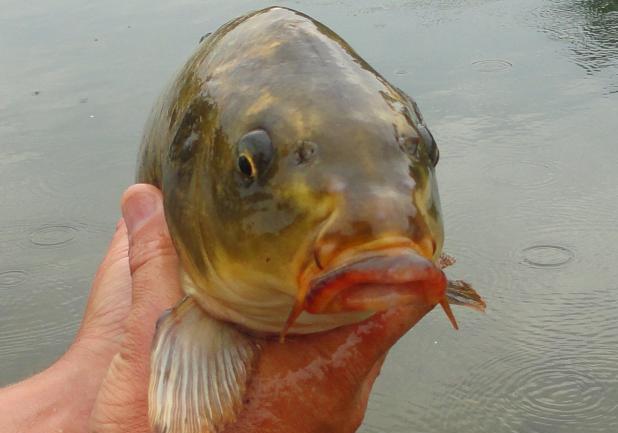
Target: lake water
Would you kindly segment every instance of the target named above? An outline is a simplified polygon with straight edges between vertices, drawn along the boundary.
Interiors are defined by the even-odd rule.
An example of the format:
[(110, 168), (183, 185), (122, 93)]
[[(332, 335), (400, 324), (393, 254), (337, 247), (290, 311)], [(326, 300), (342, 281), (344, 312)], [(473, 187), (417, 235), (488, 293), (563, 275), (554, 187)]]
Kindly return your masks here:
[[(457, 308), (460, 332), (453, 331), (441, 311), (430, 314), (394, 348), (375, 387), (361, 433), (487, 432), (570, 433), (616, 432), (618, 416), (618, 0), (425, 0), (405, 1), (278, 1), (307, 13), (334, 29), (386, 78), (416, 98), (440, 146), (442, 158), (438, 170), (447, 234), (445, 251), (459, 259), (447, 274), (472, 282), (489, 304), (485, 315)], [(116, 224), (120, 194), (133, 179), (135, 157), (145, 119), (157, 94), (195, 48), (201, 36), (236, 16), (271, 4), (263, 1), (125, 1), (87, 2), (80, 0), (34, 1), (0, 0), (0, 297), (0, 386), (42, 370), (65, 350), (77, 329), (91, 280)]]

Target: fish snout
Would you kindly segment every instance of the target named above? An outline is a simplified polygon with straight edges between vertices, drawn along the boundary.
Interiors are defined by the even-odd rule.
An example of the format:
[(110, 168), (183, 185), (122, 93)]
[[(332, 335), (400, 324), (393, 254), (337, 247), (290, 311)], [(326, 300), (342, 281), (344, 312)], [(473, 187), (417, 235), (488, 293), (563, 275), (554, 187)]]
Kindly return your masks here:
[(315, 241), (314, 256), (317, 265), (321, 268), (327, 267), (332, 261), (344, 251), (348, 251), (360, 246), (361, 249), (377, 240), (395, 239), (395, 246), (402, 244), (410, 244), (412, 238), (417, 245), (416, 250), (425, 257), (432, 257), (435, 246), (433, 242), (416, 242), (423, 237), (418, 235), (422, 230), (418, 223), (417, 211), (409, 196), (388, 188), (376, 188), (371, 191), (342, 197), (340, 205), (324, 223)]

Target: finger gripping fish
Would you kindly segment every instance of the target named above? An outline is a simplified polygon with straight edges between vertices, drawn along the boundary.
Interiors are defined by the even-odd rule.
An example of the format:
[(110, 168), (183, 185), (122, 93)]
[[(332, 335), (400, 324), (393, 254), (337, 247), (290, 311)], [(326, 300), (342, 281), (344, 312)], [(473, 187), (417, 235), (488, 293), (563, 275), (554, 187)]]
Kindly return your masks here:
[(376, 312), (398, 305), (442, 305), (456, 327), (447, 299), (460, 304), (484, 305), (469, 285), (449, 284), (439, 264), (443, 241), (443, 230), (435, 171), (440, 153), (416, 103), (374, 70), (331, 30), (302, 13), (276, 6), (236, 18), (202, 40), (199, 47), (155, 105), (145, 131), (139, 157), (137, 180), (157, 185), (163, 192), (166, 218), (182, 267), (183, 289), (187, 297), (159, 322), (153, 349), (148, 411), (154, 431), (170, 433), (217, 432), (237, 416), (254, 361), (259, 354), (257, 337), (315, 333), (364, 320)]

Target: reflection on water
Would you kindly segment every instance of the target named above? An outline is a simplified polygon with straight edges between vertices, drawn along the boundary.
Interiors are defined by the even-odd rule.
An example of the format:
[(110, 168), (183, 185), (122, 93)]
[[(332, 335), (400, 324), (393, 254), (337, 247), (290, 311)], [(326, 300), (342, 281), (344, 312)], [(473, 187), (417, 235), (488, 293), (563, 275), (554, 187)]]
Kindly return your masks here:
[[(618, 68), (618, 0), (554, 0), (545, 7), (538, 10), (539, 15), (542, 19), (541, 28), (554, 38), (563, 41), (567, 41), (573, 54), (573, 61), (590, 73), (594, 73), (610, 67)], [(614, 90), (618, 90), (614, 85)]]
[[(618, 82), (618, 14), (616, 1), (568, 0), (485, 0), (431, 1), (299, 0), (281, 2), (318, 18), (338, 32), (384, 76), (416, 98), (442, 149), (438, 173), (446, 226), (446, 251), (458, 260), (447, 272), (451, 278), (469, 280), (488, 301), (485, 315), (457, 308), (461, 332), (452, 331), (441, 314), (430, 314), (393, 349), (372, 396), (362, 433), (458, 432), (525, 433), (613, 433), (618, 422), (618, 259), (617, 190)], [(77, 328), (92, 275), (115, 226), (120, 193), (133, 177), (134, 163), (143, 123), (156, 95), (197, 44), (198, 39), (232, 17), (270, 2), (210, 0), (207, 8), (202, 0), (87, 3), (79, 0), (21, 2), (4, 0), (0, 22), (0, 193), (0, 384), (8, 383), (44, 367), (65, 350)]]

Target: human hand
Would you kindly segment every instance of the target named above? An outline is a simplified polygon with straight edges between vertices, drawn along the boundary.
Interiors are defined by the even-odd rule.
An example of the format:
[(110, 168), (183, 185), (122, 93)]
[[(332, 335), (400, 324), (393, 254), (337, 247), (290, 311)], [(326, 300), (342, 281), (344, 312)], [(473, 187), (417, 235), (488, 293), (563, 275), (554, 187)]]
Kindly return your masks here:
[[(3, 432), (36, 433), (41, 431), (71, 433), (83, 433), (90, 430), (99, 431), (149, 431), (146, 421), (147, 404), (145, 399), (148, 377), (148, 355), (157, 317), (181, 296), (177, 279), (177, 258), (169, 237), (161, 209), (155, 209), (146, 227), (140, 228), (148, 204), (161, 207), (160, 193), (153, 187), (141, 186), (129, 189), (123, 197), (123, 218), (119, 222), (108, 250), (95, 276), (82, 323), (73, 344), (62, 357), (46, 370), (17, 384), (0, 389), (0, 423)], [(140, 415), (140, 429), (127, 429), (119, 415), (122, 405), (135, 416)], [(131, 260), (129, 260), (129, 239), (131, 239)], [(113, 422), (118, 422), (118, 429), (114, 430)]]
[[(371, 388), (389, 348), (433, 307), (399, 307), (377, 315), (365, 322), (314, 335), (293, 337), (289, 336), (284, 344), (274, 341), (263, 340), (258, 362), (245, 396), (246, 403), (236, 422), (225, 429), (225, 433), (276, 432), (308, 433), (313, 432), (354, 432), (362, 422)], [(161, 194), (151, 186), (140, 185), (129, 188), (123, 199), (123, 212), (127, 218), (139, 196), (144, 203), (149, 196), (155, 204), (153, 214), (146, 220), (137, 225), (128, 223), (130, 243), (129, 254), (133, 280), (133, 306), (127, 320), (126, 332), (127, 336), (106, 377), (93, 412), (93, 432), (148, 432), (146, 391), (148, 381), (150, 349), (156, 321), (165, 309), (171, 307), (181, 295), (176, 258), (165, 226)]]
[(173, 306), (182, 296), (179, 278), (177, 256), (168, 232), (164, 216), (161, 192), (152, 186), (142, 184), (130, 187), (123, 195), (121, 206), (128, 236), (127, 265), (125, 269), (132, 288), (130, 295), (130, 308), (124, 322), (124, 332), (122, 341), (108, 369), (100, 388), (91, 414), (90, 429), (94, 433), (150, 432), (147, 416), (148, 409), (147, 392), (149, 379), (150, 353), (157, 320), (165, 311)]
[[(120, 222), (107, 254), (95, 278), (82, 326), (72, 347), (58, 363), (39, 375), (0, 392), (0, 418), (0, 423), (9, 418), (9, 431), (34, 432), (44, 426), (46, 431), (62, 430), (66, 433), (90, 430), (97, 433), (150, 432), (147, 416), (147, 394), (151, 345), (156, 322), (164, 311), (174, 305), (181, 296), (178, 274), (178, 260), (165, 223), (161, 194), (155, 187), (135, 184), (126, 191), (122, 200), (124, 222)], [(246, 403), (234, 424), (227, 426), (225, 433), (274, 432), (353, 432), (362, 422), (370, 390), (388, 350), (402, 335), (429, 311), (432, 307), (406, 307), (389, 310), (362, 323), (341, 328), (325, 333), (299, 337), (289, 336), (284, 345), (274, 341), (261, 341), (262, 350), (245, 397)], [(19, 409), (25, 400), (31, 402), (32, 413)]]

